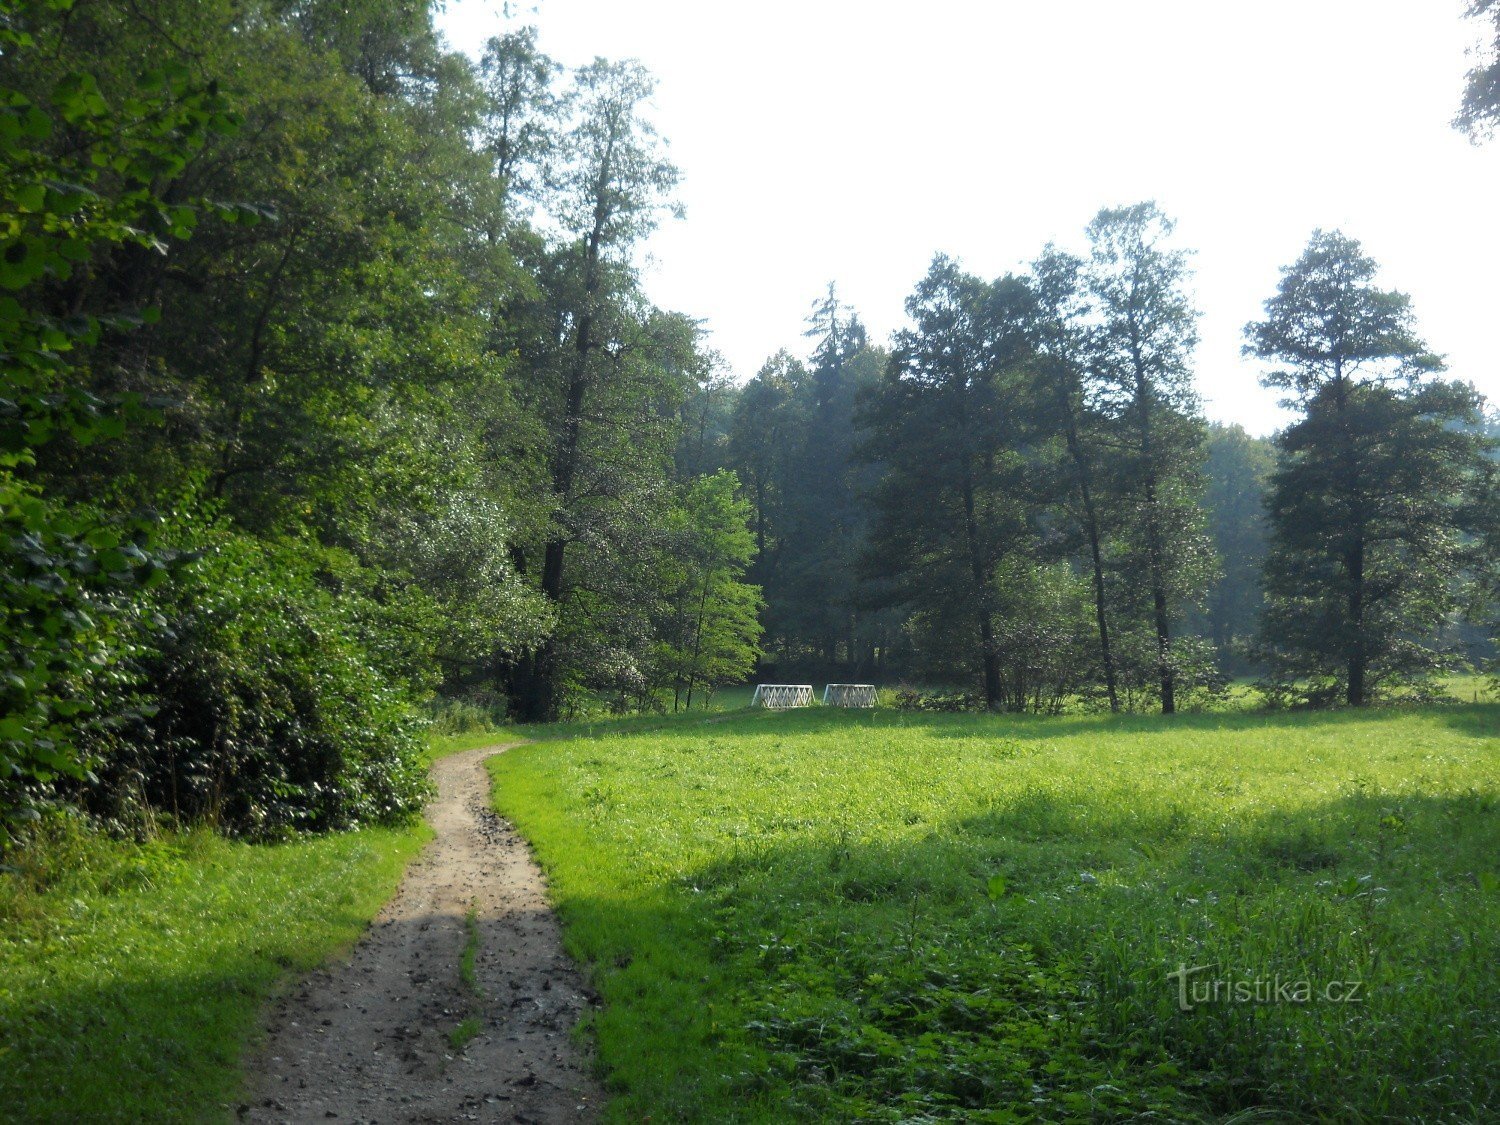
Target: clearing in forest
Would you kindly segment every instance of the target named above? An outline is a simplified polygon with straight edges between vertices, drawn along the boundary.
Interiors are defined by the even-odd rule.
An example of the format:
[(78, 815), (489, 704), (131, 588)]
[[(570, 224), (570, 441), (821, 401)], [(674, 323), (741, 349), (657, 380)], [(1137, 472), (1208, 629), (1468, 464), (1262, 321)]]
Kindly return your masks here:
[(1384, 712), (1034, 718), (810, 712), (748, 714), (524, 746), (492, 761), (497, 806), (532, 841), (548, 874), (569, 950), (589, 962), (604, 1006), (594, 1020), (600, 1059), (618, 1096), (609, 1109), (622, 1119), (1015, 1120), (1160, 1113), (1180, 1120), (1262, 1108), (1298, 1119), (1479, 1117), (1500, 1101), (1500, 870), (1500, 706), (1481, 705)]

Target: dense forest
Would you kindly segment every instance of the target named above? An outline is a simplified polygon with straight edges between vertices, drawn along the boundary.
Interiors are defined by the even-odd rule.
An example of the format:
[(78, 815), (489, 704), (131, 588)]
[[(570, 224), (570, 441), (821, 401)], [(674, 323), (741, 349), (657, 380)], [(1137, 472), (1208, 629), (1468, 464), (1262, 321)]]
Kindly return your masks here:
[[(1053, 712), (1069, 706), (1170, 711), (1210, 701), (1234, 677), (1255, 678), (1272, 704), (1361, 704), (1430, 688), (1434, 674), (1492, 660), (1500, 558), (1496, 415), (1470, 385), (1446, 379), (1406, 297), (1377, 283), (1377, 264), (1344, 232), (1316, 231), (1246, 332), (1244, 376), (1280, 390), (1296, 418), (1272, 439), (1206, 420), (1193, 381), (1197, 332), (1188, 251), (1155, 203), (1103, 207), (1070, 249), (1048, 244), (1024, 271), (985, 280), (942, 254), (912, 286), (905, 330), (877, 342), (832, 286), (810, 299), (806, 333), (742, 381), (727, 372), (696, 321), (649, 301), (636, 263), (645, 238), (676, 214), (677, 171), (650, 119), (651, 75), (629, 60), (561, 68), (528, 29), (491, 39), (474, 61), (442, 43), (425, 0), (79, 0), (0, 0), (0, 238), (0, 401), (5, 682), (0, 730), (0, 815), (8, 825), (61, 798), (121, 826), (158, 812), (260, 837), (404, 815), (423, 800), (422, 737), (431, 715), (460, 711), (539, 722), (582, 712), (701, 707), (717, 687), (759, 676), (921, 683), (917, 703)], [(1481, 137), (1500, 115), (1494, 67), (1475, 71), (1459, 124)]]

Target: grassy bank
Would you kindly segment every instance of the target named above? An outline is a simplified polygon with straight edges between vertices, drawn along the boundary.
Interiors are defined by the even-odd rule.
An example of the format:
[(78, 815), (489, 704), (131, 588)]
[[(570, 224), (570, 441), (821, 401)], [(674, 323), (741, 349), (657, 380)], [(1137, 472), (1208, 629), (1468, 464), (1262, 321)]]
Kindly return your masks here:
[(1500, 706), (1475, 705), (1369, 713), (1030, 718), (831, 713), (750, 714), (525, 746), (493, 761), (498, 806), (532, 840), (549, 871), (571, 951), (590, 963), (605, 1005), (594, 1026), (621, 1120), (871, 1119), (1073, 1119), (1152, 1112), (1197, 1119), (1261, 1109), (1298, 1119), (1479, 1118), (1500, 1099), (1500, 869)]
[(229, 842), (205, 832), (171, 836), (143, 845), (120, 843), (74, 829), (59, 830), (12, 862), (19, 869), (0, 874), (0, 1119), (32, 1121), (195, 1122), (229, 1117), (240, 1090), (241, 1059), (265, 1000), (289, 975), (308, 971), (354, 940), (395, 887), (401, 873), (427, 836), (416, 826), (399, 830), (372, 829), (273, 846)]
[(488, 729), (430, 737), (428, 747), (428, 761), (434, 761), (455, 754), (478, 748), (515, 742), (528, 737), (521, 728), (509, 726), (499, 726)]

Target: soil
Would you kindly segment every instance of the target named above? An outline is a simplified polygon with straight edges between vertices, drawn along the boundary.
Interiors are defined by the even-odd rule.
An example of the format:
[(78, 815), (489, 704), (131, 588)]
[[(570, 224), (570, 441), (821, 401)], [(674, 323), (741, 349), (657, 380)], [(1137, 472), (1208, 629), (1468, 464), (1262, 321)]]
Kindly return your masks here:
[[(604, 1099), (586, 1051), (568, 1034), (593, 1002), (587, 985), (564, 951), (543, 878), (524, 839), (489, 807), (490, 779), (483, 761), (508, 747), (494, 746), (445, 757), (432, 766), (438, 793), (426, 815), (437, 836), (407, 872), (398, 891), (344, 960), (311, 974), (272, 1007), (264, 1043), (248, 1065), (249, 1102), (239, 1108), (240, 1119), (255, 1122), (573, 1122), (593, 1120)], [(460, 971), (473, 911), (479, 934), (472, 989)], [(449, 1037), (468, 1019), (478, 1033), (461, 1048)]]

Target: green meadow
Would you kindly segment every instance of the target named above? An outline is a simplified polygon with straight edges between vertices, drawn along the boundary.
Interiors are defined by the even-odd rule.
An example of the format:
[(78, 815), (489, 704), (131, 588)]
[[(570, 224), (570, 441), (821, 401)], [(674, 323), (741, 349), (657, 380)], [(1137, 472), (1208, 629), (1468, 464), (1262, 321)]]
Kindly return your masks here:
[(1500, 705), (1483, 703), (1373, 712), (1030, 718), (835, 712), (744, 713), (619, 730), (573, 726), (566, 740), (531, 743), (492, 760), (496, 804), (534, 844), (548, 874), (571, 952), (588, 965), (604, 1004), (589, 1026), (621, 1120), (1086, 1120), (1150, 1114), (1162, 1119), (1479, 1120), (1500, 1103)]

